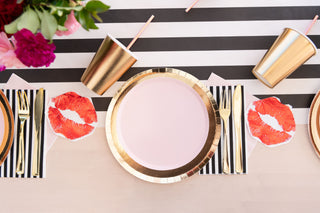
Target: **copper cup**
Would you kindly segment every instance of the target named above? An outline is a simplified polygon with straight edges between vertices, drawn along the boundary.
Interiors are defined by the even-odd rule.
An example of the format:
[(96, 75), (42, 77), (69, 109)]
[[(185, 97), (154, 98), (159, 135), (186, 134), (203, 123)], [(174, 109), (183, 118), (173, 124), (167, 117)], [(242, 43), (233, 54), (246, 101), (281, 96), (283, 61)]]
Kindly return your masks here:
[(129, 50), (118, 41), (108, 34), (102, 43), (99, 48), (89, 65), (83, 74), (81, 78), (81, 82), (97, 94), (101, 95), (114, 83), (134, 64), (137, 60)]
[(304, 63), (311, 57), (317, 53), (317, 49), (313, 42), (305, 35), (293, 29), (285, 28), (283, 32), (276, 40), (258, 64), (254, 68), (252, 72), (260, 81), (272, 89), (276, 85), (282, 80), (288, 76)]

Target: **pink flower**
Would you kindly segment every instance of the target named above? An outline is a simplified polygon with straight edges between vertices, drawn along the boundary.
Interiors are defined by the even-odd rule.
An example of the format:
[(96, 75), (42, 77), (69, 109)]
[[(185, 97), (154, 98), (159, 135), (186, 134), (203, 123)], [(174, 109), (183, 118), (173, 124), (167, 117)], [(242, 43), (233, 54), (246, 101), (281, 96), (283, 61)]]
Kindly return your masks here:
[(48, 42), (40, 32), (35, 35), (30, 31), (26, 29), (22, 29), (14, 34), (14, 36), (17, 42), (16, 44), (17, 48), (15, 52), (17, 56), (25, 65), (31, 67), (29, 66), (37, 67), (44, 66), (44, 64), (47, 68), (55, 59), (54, 51), (56, 47), (55, 47), (54, 43), (50, 44)]
[(4, 65), (0, 65), (0, 72), (4, 71), (6, 68), (6, 66)]
[(81, 25), (80, 24), (76, 19), (74, 15), (74, 11), (70, 11), (72, 12), (68, 15), (67, 21), (66, 19), (64, 26), (65, 27), (69, 30), (65, 31), (56, 30), (58, 31), (56, 31), (56, 35), (61, 36), (65, 35), (69, 35), (73, 33), (78, 30)]
[(16, 41), (13, 38), (12, 40), (12, 44), (9, 40), (5, 32), (0, 32), (0, 64), (1, 64), (7, 67), (12, 67), (21, 68), (26, 66), (16, 57), (15, 50)]

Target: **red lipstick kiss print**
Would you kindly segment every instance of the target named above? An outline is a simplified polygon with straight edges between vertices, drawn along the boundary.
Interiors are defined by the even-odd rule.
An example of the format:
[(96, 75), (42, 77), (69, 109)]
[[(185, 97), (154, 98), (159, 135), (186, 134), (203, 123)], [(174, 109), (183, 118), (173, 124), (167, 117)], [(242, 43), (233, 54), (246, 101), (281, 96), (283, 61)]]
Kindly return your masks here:
[(95, 128), (97, 124), (97, 115), (94, 106), (89, 98), (83, 97), (74, 92), (69, 92), (51, 99), (49, 106), (47, 115), (50, 122), (51, 126), (55, 133), (64, 137), (71, 140), (78, 140), (92, 133)]
[(274, 97), (272, 97), (256, 101), (249, 105), (247, 112), (247, 123), (249, 127), (249, 131), (251, 135), (259, 141), (268, 146), (273, 146), (289, 142), (294, 135), (296, 126), (293, 114), (292, 113), (291, 106), (282, 104), (278, 98)]

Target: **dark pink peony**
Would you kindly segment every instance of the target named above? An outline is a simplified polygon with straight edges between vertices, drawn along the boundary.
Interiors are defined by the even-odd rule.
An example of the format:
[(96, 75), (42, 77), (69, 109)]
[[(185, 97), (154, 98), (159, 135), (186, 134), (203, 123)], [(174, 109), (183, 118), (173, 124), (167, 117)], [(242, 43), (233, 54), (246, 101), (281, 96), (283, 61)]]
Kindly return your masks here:
[(40, 67), (45, 65), (47, 68), (55, 59), (54, 51), (56, 47), (54, 44), (49, 44), (48, 42), (40, 32), (35, 35), (30, 31), (26, 29), (22, 29), (14, 34), (14, 37), (17, 43), (16, 44), (17, 48), (15, 51), (17, 57), (21, 62), (27, 66)]
[(23, 10), (24, 3), (17, 4), (17, 0), (0, 0), (0, 31), (4, 31), (4, 25), (11, 23), (13, 21), (22, 14)]
[(1, 65), (0, 63), (0, 72), (4, 71), (6, 68), (6, 66), (5, 65)]

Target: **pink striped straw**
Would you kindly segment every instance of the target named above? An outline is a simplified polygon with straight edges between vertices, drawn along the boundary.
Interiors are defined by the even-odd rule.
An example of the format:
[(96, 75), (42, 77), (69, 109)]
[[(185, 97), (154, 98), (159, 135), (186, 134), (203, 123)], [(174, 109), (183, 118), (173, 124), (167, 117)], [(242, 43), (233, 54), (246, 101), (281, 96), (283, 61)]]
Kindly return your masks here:
[(199, 0), (196, 0), (184, 11), (188, 13), (195, 5), (195, 3), (196, 5)]
[(316, 22), (319, 16), (317, 15), (316, 15), (313, 20), (309, 25), (305, 32), (305, 35), (307, 35), (313, 26)]
[(136, 41), (140, 36), (146, 28), (154, 18), (154, 15), (152, 15), (140, 30), (137, 34), (132, 40), (129, 44), (126, 49), (129, 50)]

